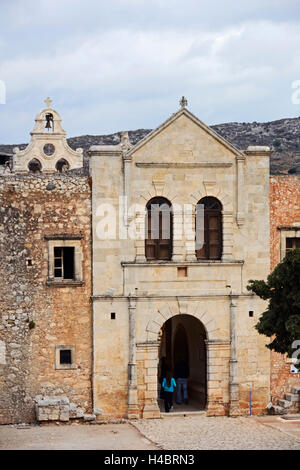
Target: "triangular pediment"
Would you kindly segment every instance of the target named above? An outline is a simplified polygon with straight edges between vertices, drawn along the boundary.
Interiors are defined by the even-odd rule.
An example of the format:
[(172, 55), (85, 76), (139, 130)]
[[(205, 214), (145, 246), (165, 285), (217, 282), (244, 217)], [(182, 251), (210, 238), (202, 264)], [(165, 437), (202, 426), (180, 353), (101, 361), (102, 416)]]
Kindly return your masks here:
[(219, 135), (190, 112), (186, 108), (182, 108), (144, 138), (128, 151), (126, 155), (138, 158), (150, 158), (154, 161), (160, 161), (166, 155), (165, 151), (168, 150), (169, 158), (171, 154), (174, 159), (180, 161), (205, 161), (210, 160), (217, 156), (222, 159), (230, 158), (230, 160), (237, 156), (243, 156), (243, 153)]

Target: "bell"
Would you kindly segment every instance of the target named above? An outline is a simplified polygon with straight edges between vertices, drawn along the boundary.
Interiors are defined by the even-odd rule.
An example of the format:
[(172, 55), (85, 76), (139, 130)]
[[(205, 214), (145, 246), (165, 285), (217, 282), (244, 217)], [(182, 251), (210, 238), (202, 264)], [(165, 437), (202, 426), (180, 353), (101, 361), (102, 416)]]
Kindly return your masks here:
[(51, 120), (53, 123), (53, 116), (50, 114), (46, 114), (45, 119), (46, 117), (46, 122), (45, 127), (46, 129), (50, 129), (52, 128), (51, 124)]

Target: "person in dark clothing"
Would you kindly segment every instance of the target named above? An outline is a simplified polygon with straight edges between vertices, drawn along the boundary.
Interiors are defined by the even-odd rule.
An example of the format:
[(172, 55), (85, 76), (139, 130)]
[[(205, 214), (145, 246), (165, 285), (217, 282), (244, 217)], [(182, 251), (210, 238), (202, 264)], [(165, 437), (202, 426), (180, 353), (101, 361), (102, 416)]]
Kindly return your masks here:
[(161, 359), (160, 369), (160, 373), (159, 382), (161, 385), (160, 394), (160, 398), (163, 399), (164, 399), (164, 391), (162, 385), (163, 380), (166, 376), (168, 369), (168, 367), (166, 361), (166, 357), (163, 356)]
[(181, 405), (182, 401), (182, 390), (183, 392), (184, 403), (188, 404), (188, 395), (187, 382), (189, 375), (189, 367), (187, 363), (181, 358), (178, 362), (175, 367), (175, 376), (177, 384), (177, 398), (176, 403)]
[(171, 371), (167, 371), (166, 376), (163, 380), (162, 384), (162, 388), (164, 391), (164, 398), (165, 412), (169, 412), (173, 407), (173, 393), (176, 386), (176, 383), (172, 375)]

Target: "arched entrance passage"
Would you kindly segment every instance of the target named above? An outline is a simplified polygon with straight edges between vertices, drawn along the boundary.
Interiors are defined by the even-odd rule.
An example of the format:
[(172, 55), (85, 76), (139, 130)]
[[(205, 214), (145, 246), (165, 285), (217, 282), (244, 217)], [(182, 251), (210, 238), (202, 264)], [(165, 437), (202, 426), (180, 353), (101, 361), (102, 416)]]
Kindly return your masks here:
[[(184, 359), (188, 363), (190, 374), (188, 380), (188, 387), (189, 401), (188, 405), (176, 405), (176, 394), (174, 397), (174, 411), (183, 411), (187, 409), (193, 411), (205, 409), (207, 398), (207, 366), (206, 341), (207, 337), (205, 329), (202, 323), (196, 318), (190, 315), (182, 314), (168, 319), (164, 324), (161, 330), (159, 353), (158, 383), (160, 382), (161, 374), (161, 367), (164, 357), (168, 368), (174, 372), (177, 363), (180, 359)], [(163, 403), (160, 399), (158, 400), (161, 411), (163, 411)]]
[(189, 363), (189, 349), (188, 338), (185, 327), (184, 327), (182, 323), (181, 323), (177, 326), (174, 338), (173, 352), (174, 366), (181, 360), (184, 360), (188, 365)]

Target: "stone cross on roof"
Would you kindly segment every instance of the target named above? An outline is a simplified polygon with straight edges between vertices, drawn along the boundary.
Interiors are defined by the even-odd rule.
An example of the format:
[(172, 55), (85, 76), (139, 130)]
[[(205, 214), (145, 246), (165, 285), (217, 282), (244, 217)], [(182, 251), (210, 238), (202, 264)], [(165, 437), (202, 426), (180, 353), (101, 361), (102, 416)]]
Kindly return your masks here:
[(179, 103), (182, 108), (185, 108), (186, 107), (188, 103), (186, 98), (183, 96), (182, 95), (181, 101), (180, 99)]
[(48, 96), (44, 101), (48, 109), (49, 108), (50, 108), (52, 101)]

